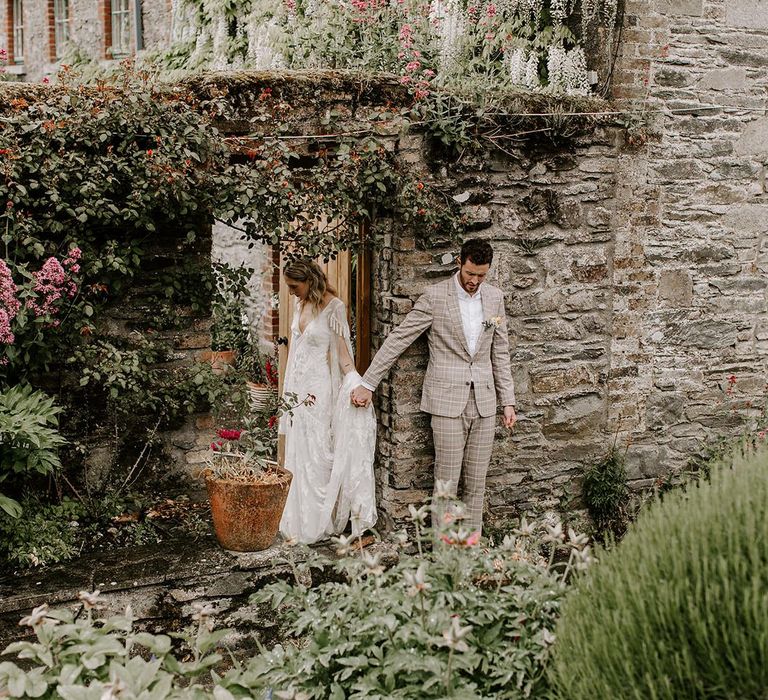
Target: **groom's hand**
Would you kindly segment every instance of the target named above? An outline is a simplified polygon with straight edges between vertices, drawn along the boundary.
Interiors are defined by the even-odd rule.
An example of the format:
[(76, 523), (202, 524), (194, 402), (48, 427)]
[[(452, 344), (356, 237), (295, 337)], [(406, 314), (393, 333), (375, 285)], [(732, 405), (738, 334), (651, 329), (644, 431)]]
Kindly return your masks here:
[(504, 406), (503, 413), (503, 423), (505, 427), (511, 430), (514, 426), (517, 420), (515, 411), (514, 406)]
[(365, 407), (371, 402), (373, 393), (362, 385), (360, 385), (351, 392), (351, 401), (354, 406)]

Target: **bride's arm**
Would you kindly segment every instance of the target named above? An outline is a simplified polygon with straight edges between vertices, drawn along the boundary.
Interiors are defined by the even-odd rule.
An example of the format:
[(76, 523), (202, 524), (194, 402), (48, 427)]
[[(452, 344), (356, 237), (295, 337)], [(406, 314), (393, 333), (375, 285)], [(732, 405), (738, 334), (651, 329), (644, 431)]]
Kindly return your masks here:
[(346, 339), (342, 337), (337, 337), (339, 366), (342, 374), (346, 376), (350, 372), (356, 370), (353, 358), (351, 357)]
[(334, 361), (333, 355), (338, 363), (338, 368), (344, 376), (356, 370), (354, 359), (351, 353), (350, 334), (350, 330), (347, 321), (345, 304), (337, 302), (335, 308), (331, 310), (329, 317), (329, 325), (335, 336), (336, 347), (334, 352), (329, 353), (331, 361)]

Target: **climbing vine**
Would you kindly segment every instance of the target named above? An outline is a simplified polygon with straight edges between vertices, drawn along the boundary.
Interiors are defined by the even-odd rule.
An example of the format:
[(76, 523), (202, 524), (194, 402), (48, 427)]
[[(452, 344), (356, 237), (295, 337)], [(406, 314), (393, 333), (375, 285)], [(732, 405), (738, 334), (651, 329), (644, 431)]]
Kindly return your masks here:
[[(371, 133), (292, 138), (291, 106), (265, 88), (258, 99), (263, 121), (259, 134), (227, 140), (214, 125), (223, 115), (215, 99), (202, 98), (189, 84), (172, 87), (126, 65), (120, 72), (86, 85), (65, 70), (56, 86), (8, 86), (0, 103), (0, 346), (0, 390), (30, 382), (58, 395), (62, 407), (60, 429), (67, 439), (65, 466), (84, 462), (91, 443), (107, 437), (119, 458), (141, 470), (156, 442), (156, 431), (179, 426), (182, 418), (231, 396), (230, 380), (214, 375), (210, 365), (177, 363), (171, 336), (175, 333), (199, 333), (204, 328), (216, 287), (204, 238), (215, 220), (240, 229), (253, 242), (268, 242), (290, 255), (333, 256), (339, 250), (378, 243), (378, 219), (385, 215), (399, 220), (420, 236), (459, 234), (461, 227), (451, 197), (406, 174), (391, 153)], [(370, 233), (361, 243), (361, 222)], [(24, 493), (10, 489), (20, 500)]]

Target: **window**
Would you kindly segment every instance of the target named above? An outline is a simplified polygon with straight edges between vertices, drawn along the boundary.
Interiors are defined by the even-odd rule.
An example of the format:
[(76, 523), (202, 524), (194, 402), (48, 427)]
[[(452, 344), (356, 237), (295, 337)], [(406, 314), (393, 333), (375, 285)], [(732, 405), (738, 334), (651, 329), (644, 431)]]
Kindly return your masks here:
[(131, 44), (131, 26), (129, 0), (111, 0), (111, 55), (114, 57), (124, 56), (130, 54)]
[(19, 63), (23, 63), (24, 59), (24, 31), (23, 4), (22, 0), (13, 0), (11, 8), (12, 16), (12, 41), (10, 42), (12, 47), (12, 57), (14, 62)]
[(53, 0), (54, 20), (54, 56), (56, 60), (60, 59), (66, 44), (69, 40), (70, 34), (69, 0)]

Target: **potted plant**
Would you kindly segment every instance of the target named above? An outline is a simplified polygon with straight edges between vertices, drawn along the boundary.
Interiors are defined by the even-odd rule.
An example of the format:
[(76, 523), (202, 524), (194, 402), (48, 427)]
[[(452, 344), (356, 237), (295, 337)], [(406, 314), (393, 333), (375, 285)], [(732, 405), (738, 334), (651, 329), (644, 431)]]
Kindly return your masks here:
[(242, 304), (234, 298), (222, 298), (215, 303), (213, 309), (213, 323), (211, 331), (211, 351), (204, 353), (203, 360), (210, 361), (215, 374), (222, 374), (235, 364), (236, 358), (247, 350), (249, 342), (248, 319), (244, 312)]
[(246, 349), (238, 359), (238, 365), (244, 373), (252, 412), (259, 413), (267, 411), (274, 406), (276, 400), (279, 378), (276, 359), (272, 356), (262, 353), (257, 342), (251, 342), (250, 346)]
[(252, 417), (247, 420), (243, 429), (222, 428), (217, 431), (217, 438), (212, 443), (206, 466), (200, 474), (205, 480), (210, 503), (215, 534), (222, 548), (237, 551), (260, 551), (270, 546), (276, 537), (293, 475), (276, 463), (278, 415), (289, 413), (299, 405), (311, 404), (315, 397), (309, 396), (299, 403), (292, 394), (284, 400), (273, 415)]

